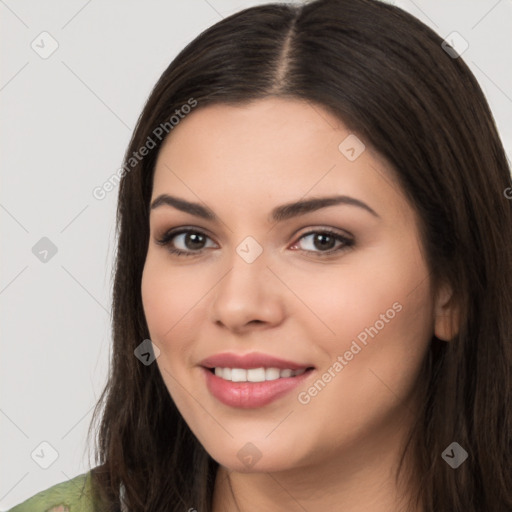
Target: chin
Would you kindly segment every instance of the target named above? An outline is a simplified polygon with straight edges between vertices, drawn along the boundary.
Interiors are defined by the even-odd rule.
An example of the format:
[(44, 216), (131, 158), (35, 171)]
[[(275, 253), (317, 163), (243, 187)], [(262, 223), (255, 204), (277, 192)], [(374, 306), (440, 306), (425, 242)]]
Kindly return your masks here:
[[(253, 441), (247, 441), (241, 442), (233, 440), (225, 446), (220, 446), (217, 444), (210, 450), (207, 445), (203, 445), (211, 457), (228, 470), (243, 473), (252, 473), (275, 472), (283, 471), (298, 467), (303, 457), (297, 451), (298, 442), (293, 442), (292, 438), (288, 437), (289, 444), (284, 444), (282, 439), (277, 438), (272, 442), (260, 440), (255, 436)], [(293, 454), (292, 459), (289, 454)]]

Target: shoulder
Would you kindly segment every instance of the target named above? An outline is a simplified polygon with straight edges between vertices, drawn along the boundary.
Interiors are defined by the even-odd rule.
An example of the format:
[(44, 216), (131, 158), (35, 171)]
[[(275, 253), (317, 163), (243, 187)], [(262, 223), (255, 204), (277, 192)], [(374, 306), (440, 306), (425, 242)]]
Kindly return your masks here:
[(90, 471), (63, 482), (59, 483), (36, 494), (19, 504), (8, 510), (7, 512), (91, 512), (95, 509), (92, 499), (91, 486), (91, 473)]

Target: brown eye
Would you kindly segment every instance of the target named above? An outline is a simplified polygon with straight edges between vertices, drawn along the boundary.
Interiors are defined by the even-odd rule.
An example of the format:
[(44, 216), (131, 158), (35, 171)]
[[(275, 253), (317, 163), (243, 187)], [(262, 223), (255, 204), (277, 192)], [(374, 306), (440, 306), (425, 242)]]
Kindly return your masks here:
[[(295, 243), (293, 247), (308, 252), (316, 253), (321, 256), (339, 252), (353, 245), (354, 245), (354, 240), (347, 237), (336, 232), (328, 230), (320, 230), (316, 231), (312, 231), (301, 236), (298, 242)], [(301, 241), (305, 241), (306, 242), (301, 244)]]
[(187, 249), (194, 250), (202, 249), (205, 242), (206, 238), (205, 236), (199, 233), (193, 232), (189, 232), (184, 234), (183, 242)]
[(324, 233), (320, 233), (315, 235), (313, 239), (313, 243), (315, 247), (321, 250), (330, 250), (335, 246), (336, 240), (333, 236)]
[(212, 240), (207, 235), (199, 231), (190, 229), (182, 229), (180, 230), (167, 232), (161, 239), (157, 240), (157, 243), (164, 246), (167, 246), (169, 251), (174, 254), (181, 255), (192, 255), (199, 254), (206, 248), (208, 240)]

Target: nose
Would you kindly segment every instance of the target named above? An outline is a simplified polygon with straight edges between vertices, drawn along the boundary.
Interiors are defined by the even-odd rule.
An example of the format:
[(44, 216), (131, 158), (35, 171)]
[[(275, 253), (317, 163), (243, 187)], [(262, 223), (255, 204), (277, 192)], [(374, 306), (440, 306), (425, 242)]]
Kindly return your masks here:
[(230, 269), (218, 283), (212, 292), (212, 303), (211, 307), (212, 321), (216, 324), (234, 332), (241, 333), (255, 329), (263, 329), (279, 325), (285, 317), (284, 294), (283, 285), (268, 268), (265, 256), (265, 250), (254, 262), (248, 263), (234, 251), (229, 261)]

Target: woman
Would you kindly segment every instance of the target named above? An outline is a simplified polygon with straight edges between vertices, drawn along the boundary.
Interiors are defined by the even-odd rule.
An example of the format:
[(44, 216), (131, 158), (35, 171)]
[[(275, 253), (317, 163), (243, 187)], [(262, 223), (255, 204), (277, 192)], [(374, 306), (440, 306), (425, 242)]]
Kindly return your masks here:
[[(512, 229), (511, 178), (505, 154), (486, 100), (467, 66), (435, 33), (403, 10), (371, 0), (319, 0), (301, 5), (267, 5), (247, 9), (217, 23), (190, 43), (166, 69), (147, 101), (127, 151), (118, 204), (119, 235), (113, 309), (114, 350), (111, 375), (97, 407), (95, 419), (103, 406), (97, 449), (96, 468), (68, 483), (72, 497), (47, 499), (46, 507), (141, 511), (369, 510), (376, 511), (512, 511), (511, 433)], [(36, 510), (30, 499), (12, 511)]]

